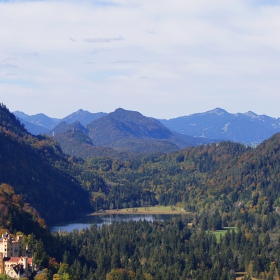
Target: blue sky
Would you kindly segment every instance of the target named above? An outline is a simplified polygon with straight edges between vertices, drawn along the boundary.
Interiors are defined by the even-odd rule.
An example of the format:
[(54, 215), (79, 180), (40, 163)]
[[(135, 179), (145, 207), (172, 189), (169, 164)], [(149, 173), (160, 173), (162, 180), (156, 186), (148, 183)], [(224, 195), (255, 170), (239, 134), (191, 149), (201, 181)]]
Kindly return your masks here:
[(209, 0), (186, 1), (149, 0), (81, 1), (62, 1), (0, 1), (0, 102), (4, 103), (11, 111), (19, 110), (29, 114), (44, 113), (52, 117), (63, 117), (81, 108), (93, 112), (110, 112), (120, 107), (138, 111), (147, 116), (159, 118), (171, 118), (209, 110), (220, 106), (231, 113), (251, 111), (280, 118), (279, 106), (280, 100), (279, 90), (280, 86), (280, 1), (246, 0)]

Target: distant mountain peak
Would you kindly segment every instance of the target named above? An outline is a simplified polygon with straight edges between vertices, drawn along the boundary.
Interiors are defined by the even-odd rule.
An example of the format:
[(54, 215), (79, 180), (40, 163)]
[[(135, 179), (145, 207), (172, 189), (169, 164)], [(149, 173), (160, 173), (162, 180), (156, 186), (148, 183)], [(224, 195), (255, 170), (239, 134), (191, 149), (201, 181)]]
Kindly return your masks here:
[(79, 110), (71, 114), (75, 114), (86, 113), (91, 113), (89, 111), (81, 109), (79, 109)]
[(45, 117), (43, 118), (47, 117), (45, 118), (51, 118), (49, 117), (43, 113), (39, 113), (37, 114), (29, 116), (32, 117), (36, 117), (34, 116), (41, 117)]
[(122, 108), (118, 108), (113, 112), (109, 114), (109, 116), (119, 121), (134, 122), (142, 122), (142, 121), (146, 122), (149, 118), (144, 116), (140, 113), (136, 111), (128, 110)]
[(206, 112), (207, 113), (215, 114), (221, 116), (228, 113), (227, 111), (221, 108), (218, 108), (218, 107), (214, 109)]
[(23, 119), (29, 117), (28, 115), (21, 111), (16, 111), (12, 113), (18, 117), (18, 118), (22, 118)]
[(79, 111), (74, 112), (61, 120), (66, 121), (66, 123), (70, 124), (76, 121), (78, 121), (84, 126), (97, 119), (103, 116), (107, 115), (107, 113), (100, 112), (98, 113), (91, 113), (88, 111), (81, 109), (77, 110)]
[(52, 132), (54, 135), (63, 133), (72, 131), (73, 132), (77, 131), (81, 131), (87, 134), (88, 132), (88, 130), (78, 121), (72, 122), (74, 123), (69, 124), (64, 121), (61, 121), (52, 131)]
[(197, 137), (198, 136), (203, 136), (209, 139), (221, 139), (244, 143), (245, 144), (255, 145), (270, 137), (277, 132), (280, 132), (280, 125), (279, 120), (265, 115), (258, 115), (251, 111), (244, 113), (234, 113), (236, 114), (229, 113), (225, 110), (220, 108), (216, 108), (206, 112), (193, 114), (189, 116), (181, 117), (169, 120), (159, 120), (170, 129), (180, 133)]
[(209, 143), (209, 141), (204, 139), (199, 139), (192, 137), (179, 134), (170, 130), (157, 120), (153, 118), (147, 117), (136, 111), (130, 111), (122, 108), (118, 108), (113, 112), (87, 125), (89, 132), (89, 136), (95, 146), (104, 146), (116, 149), (119, 151), (123, 151), (135, 153), (160, 152), (167, 152), (177, 150), (192, 145), (197, 145), (205, 142)]
[(117, 110), (116, 108), (114, 112), (123, 112), (128, 111), (123, 108), (117, 108)]
[(115, 111), (110, 113), (112, 115), (121, 115), (129, 113), (128, 112), (128, 111), (122, 108), (117, 108)]
[(118, 108), (113, 112), (110, 114), (115, 115), (125, 115), (132, 114), (136, 115), (140, 116), (139, 115), (143, 116), (142, 114), (136, 111), (128, 110), (122, 108)]
[(260, 116), (255, 113), (251, 111), (247, 111), (249, 112), (245, 112), (243, 115), (253, 118), (261, 119), (259, 118), (262, 116)]

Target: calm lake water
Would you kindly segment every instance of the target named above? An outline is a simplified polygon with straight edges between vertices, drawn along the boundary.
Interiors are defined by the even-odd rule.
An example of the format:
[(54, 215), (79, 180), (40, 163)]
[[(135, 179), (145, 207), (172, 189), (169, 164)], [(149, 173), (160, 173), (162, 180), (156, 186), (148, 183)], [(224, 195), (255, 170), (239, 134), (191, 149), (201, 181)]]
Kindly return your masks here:
[(176, 215), (166, 215), (168, 214), (160, 215), (154, 215), (150, 214), (146, 215), (142, 214), (115, 214), (111, 215), (88, 216), (87, 216), (71, 221), (66, 222), (68, 223), (63, 223), (54, 225), (51, 229), (52, 232), (56, 232), (60, 230), (63, 231), (70, 232), (77, 228), (79, 230), (90, 227), (92, 224), (96, 224), (99, 228), (100, 227), (104, 224), (110, 224), (114, 222), (120, 222), (122, 221), (127, 222), (131, 220), (136, 221), (142, 220), (151, 221), (162, 221), (169, 220), (173, 217), (178, 216)]

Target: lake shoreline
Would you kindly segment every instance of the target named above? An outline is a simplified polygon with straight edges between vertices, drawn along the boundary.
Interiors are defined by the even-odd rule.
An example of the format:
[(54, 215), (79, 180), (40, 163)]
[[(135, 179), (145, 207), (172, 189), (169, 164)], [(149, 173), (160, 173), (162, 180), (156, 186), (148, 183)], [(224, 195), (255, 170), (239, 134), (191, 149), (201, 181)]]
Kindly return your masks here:
[(169, 220), (177, 216), (178, 217), (182, 216), (188, 212), (175, 211), (174, 209), (171, 213), (171, 209), (168, 211), (160, 211), (156, 209), (157, 211), (148, 210), (144, 210), (136, 212), (133, 212), (133, 209), (128, 210), (124, 209), (117, 211), (117, 209), (108, 210), (102, 213), (89, 213), (79, 219), (75, 219), (71, 221), (54, 225), (50, 229), (51, 232), (70, 232), (74, 230), (83, 230), (93, 225), (97, 226), (99, 228), (103, 226), (104, 224), (108, 226), (114, 222), (127, 222), (132, 221), (136, 222), (141, 220), (141, 221), (145, 220), (149, 222), (160, 221), (164, 221)]

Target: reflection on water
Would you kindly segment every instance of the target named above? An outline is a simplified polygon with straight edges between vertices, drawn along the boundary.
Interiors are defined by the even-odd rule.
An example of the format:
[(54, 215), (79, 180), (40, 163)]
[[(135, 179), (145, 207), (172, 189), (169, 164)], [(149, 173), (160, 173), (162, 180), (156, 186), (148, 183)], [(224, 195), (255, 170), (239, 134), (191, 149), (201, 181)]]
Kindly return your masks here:
[(120, 222), (122, 221), (127, 222), (131, 220), (136, 221), (142, 220), (151, 221), (162, 221), (169, 220), (176, 215), (156, 215), (148, 214), (150, 215), (134, 214), (114, 214), (112, 215), (86, 216), (72, 221), (70, 222), (58, 224), (52, 227), (51, 230), (52, 232), (56, 232), (60, 230), (63, 232), (63, 231), (70, 232), (74, 230), (75, 229), (79, 230), (90, 227), (92, 224), (96, 224), (99, 228), (100, 227), (104, 224), (110, 224), (113, 222)]

